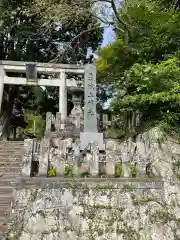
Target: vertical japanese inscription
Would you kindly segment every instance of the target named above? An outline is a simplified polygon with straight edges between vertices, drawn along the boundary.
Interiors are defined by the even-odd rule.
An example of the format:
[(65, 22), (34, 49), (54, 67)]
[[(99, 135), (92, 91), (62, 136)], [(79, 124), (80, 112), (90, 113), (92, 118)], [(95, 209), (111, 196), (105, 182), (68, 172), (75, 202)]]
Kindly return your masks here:
[(97, 132), (97, 126), (96, 107), (96, 69), (95, 65), (91, 64), (87, 64), (85, 67), (85, 98), (84, 117), (84, 131), (87, 132)]

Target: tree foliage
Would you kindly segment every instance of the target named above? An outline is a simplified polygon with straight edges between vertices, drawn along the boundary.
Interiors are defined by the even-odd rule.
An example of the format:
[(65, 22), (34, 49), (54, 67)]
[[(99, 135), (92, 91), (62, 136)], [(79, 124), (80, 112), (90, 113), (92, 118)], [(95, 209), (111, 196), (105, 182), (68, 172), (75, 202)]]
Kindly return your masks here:
[[(70, 1), (63, 4), (61, 8), (56, 5), (60, 3), (60, 1), (34, 1), (28, 0), (8, 1), (4, 0), (2, 5), (0, 8), (0, 60), (28, 61), (41, 62), (49, 62), (51, 61), (65, 63), (77, 63), (80, 59), (82, 60), (86, 59), (88, 48), (92, 48), (94, 50), (98, 47), (102, 40), (103, 29), (98, 28), (99, 24), (97, 20), (74, 9), (74, 5), (75, 1)], [(29, 109), (40, 113), (50, 111), (57, 112), (58, 92), (53, 89), (48, 89), (44, 90), (39, 87), (15, 87), (11, 86), (4, 89), (7, 93), (11, 92), (10, 96), (20, 100), (25, 109)], [(71, 10), (76, 10), (73, 15), (64, 10), (67, 7)], [(86, 30), (91, 28), (93, 30), (87, 33)], [(88, 10), (91, 6), (89, 5), (85, 7)], [(70, 45), (72, 46), (70, 48), (66, 47)], [(89, 1), (85, 1), (87, 5)], [(52, 97), (52, 91), (54, 95)], [(11, 101), (13, 104), (14, 100)]]
[(116, 88), (117, 96), (112, 102), (111, 108), (115, 115), (122, 115), (122, 113), (140, 111), (143, 121), (150, 121), (154, 124), (165, 123), (169, 126), (174, 127), (179, 125), (180, 121), (179, 111), (180, 111), (179, 101), (180, 93), (180, 68), (179, 59), (180, 43), (179, 39), (180, 25), (179, 20), (180, 14), (179, 10), (175, 7), (176, 3), (172, 1), (171, 4), (164, 1), (134, 1), (126, 0), (119, 12), (120, 17), (128, 24), (128, 44), (126, 45), (122, 42), (123, 36), (117, 29), (116, 34), (116, 39), (113, 43), (101, 50), (99, 59), (97, 63), (98, 71), (98, 81), (103, 82), (106, 75), (108, 83), (113, 83)]

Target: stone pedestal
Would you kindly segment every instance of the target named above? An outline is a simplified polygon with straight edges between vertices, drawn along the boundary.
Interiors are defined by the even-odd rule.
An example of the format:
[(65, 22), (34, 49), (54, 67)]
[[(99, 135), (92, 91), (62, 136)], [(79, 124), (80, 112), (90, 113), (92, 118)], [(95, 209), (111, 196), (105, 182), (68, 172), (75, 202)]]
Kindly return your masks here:
[(131, 176), (131, 168), (129, 163), (127, 163), (123, 162), (122, 165), (122, 177), (125, 177), (130, 178)]
[(79, 164), (80, 166), (79, 161), (79, 157), (78, 157), (80, 152), (79, 145), (74, 144), (74, 151), (73, 166), (73, 174), (74, 176), (78, 176), (79, 174)]
[(56, 118), (55, 125), (56, 131), (58, 131), (59, 132), (61, 128), (61, 113), (57, 112), (56, 114)]
[(39, 171), (38, 175), (41, 176), (47, 177), (47, 174), (49, 162), (49, 156), (50, 142), (48, 138), (44, 138), (41, 143), (40, 155), (39, 166)]
[(105, 150), (105, 146), (103, 137), (103, 133), (93, 132), (81, 132), (80, 135), (80, 149), (83, 150), (87, 147), (90, 142), (94, 142), (98, 146), (99, 150), (105, 151), (103, 150)]
[(93, 177), (97, 177), (99, 174), (99, 148), (97, 144), (95, 143), (91, 143), (91, 157), (89, 165), (90, 175)]
[(138, 162), (136, 167), (137, 169), (137, 177), (142, 177), (142, 178), (146, 176), (147, 176), (146, 171), (146, 164), (142, 162)]
[(115, 175), (115, 166), (113, 160), (115, 159), (112, 158), (111, 151), (107, 150), (106, 151), (106, 173), (107, 175), (112, 177), (113, 176)]
[(63, 177), (65, 173), (65, 163), (64, 163), (60, 161), (58, 161), (58, 165), (56, 167), (56, 176), (61, 177)]
[(25, 139), (24, 142), (24, 154), (22, 162), (22, 176), (29, 177), (30, 177), (31, 171), (32, 158), (33, 144), (33, 140), (31, 139)]
[(111, 161), (107, 161), (106, 164), (106, 172), (107, 176), (112, 177), (116, 176), (115, 175), (115, 166)]
[(48, 132), (51, 132), (52, 118), (52, 113), (51, 112), (47, 112), (46, 115), (46, 130), (44, 131)]

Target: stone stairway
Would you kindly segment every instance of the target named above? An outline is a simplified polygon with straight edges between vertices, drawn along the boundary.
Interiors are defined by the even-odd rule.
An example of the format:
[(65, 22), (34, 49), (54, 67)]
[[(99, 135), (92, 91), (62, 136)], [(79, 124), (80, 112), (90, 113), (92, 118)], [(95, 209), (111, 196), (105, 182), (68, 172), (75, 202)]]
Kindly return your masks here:
[(15, 142), (4, 141), (0, 141), (0, 235), (6, 231), (6, 223), (8, 214), (11, 209), (11, 203), (13, 200), (13, 183), (14, 183), (20, 179), (21, 169), (21, 160), (23, 152), (23, 147), (24, 143), (19, 141)]

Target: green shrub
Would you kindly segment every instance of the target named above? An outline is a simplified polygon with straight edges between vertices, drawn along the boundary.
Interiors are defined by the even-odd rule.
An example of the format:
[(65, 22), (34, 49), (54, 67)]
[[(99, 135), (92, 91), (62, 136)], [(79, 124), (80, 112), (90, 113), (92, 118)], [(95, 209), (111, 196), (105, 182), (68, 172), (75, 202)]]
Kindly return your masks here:
[(65, 172), (64, 173), (65, 177), (73, 177), (73, 166), (71, 165), (66, 165), (65, 168)]
[(115, 177), (117, 177), (117, 178), (121, 176), (122, 166), (121, 168), (121, 163), (117, 163), (116, 165), (115, 163)]
[[(42, 137), (44, 135), (45, 125), (45, 121), (41, 115), (34, 115), (34, 113), (26, 112), (25, 115), (25, 119), (28, 123), (27, 127), (25, 128), (25, 132), (29, 134), (33, 134), (37, 137)], [(34, 122), (35, 120), (35, 124), (34, 126)], [(35, 130), (34, 128), (35, 125)]]
[(56, 175), (56, 169), (54, 168), (49, 168), (48, 171), (48, 177), (55, 177)]
[(132, 164), (131, 167), (131, 176), (134, 178), (136, 178), (137, 174), (137, 170), (136, 165)]

